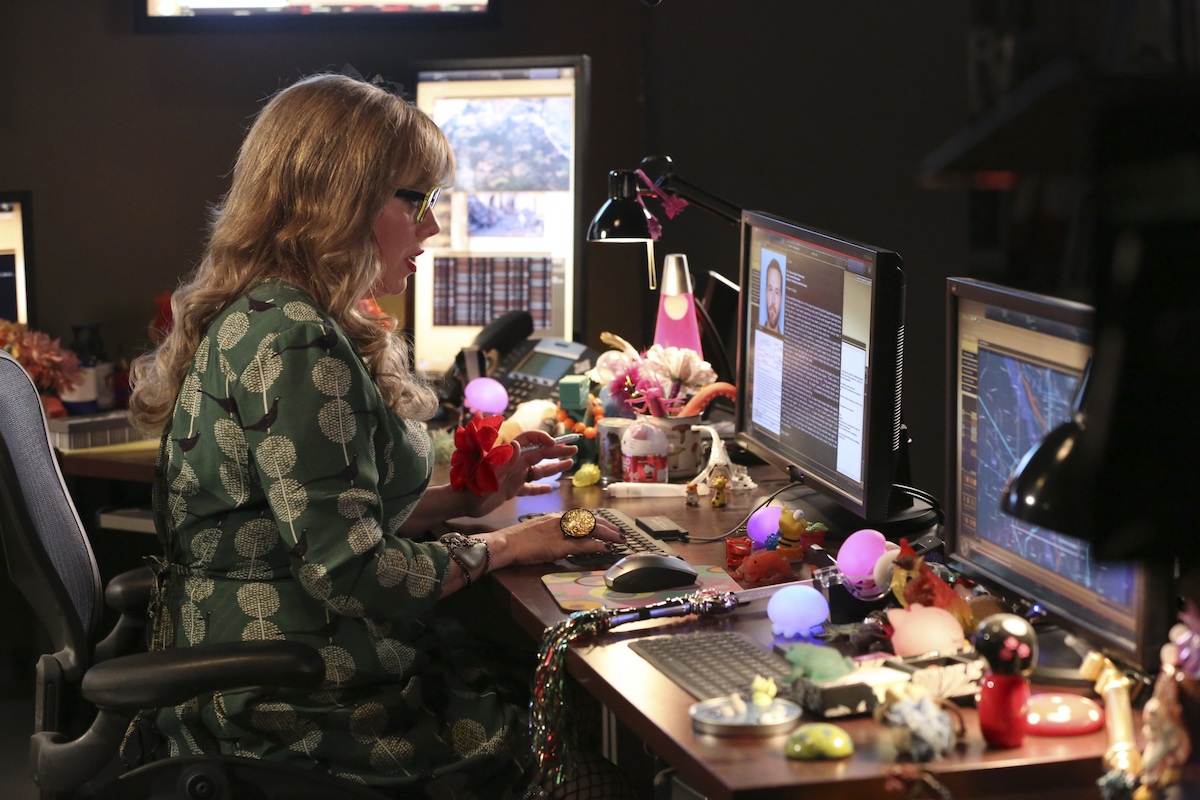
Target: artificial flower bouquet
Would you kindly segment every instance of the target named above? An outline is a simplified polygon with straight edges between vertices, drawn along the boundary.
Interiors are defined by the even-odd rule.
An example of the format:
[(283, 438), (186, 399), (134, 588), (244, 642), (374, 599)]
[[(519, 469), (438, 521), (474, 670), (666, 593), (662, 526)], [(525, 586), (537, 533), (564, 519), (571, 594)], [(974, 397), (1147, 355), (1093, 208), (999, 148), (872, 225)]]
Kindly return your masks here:
[(44, 395), (58, 395), (79, 385), (83, 377), (76, 353), (61, 346), (59, 339), (52, 339), (46, 334), (30, 330), (25, 324), (0, 319), (0, 347), (13, 356), (31, 377), (39, 392)]
[(686, 416), (694, 413), (688, 409), (689, 401), (701, 394), (704, 389), (716, 383), (716, 373), (697, 351), (685, 348), (666, 347), (656, 344), (640, 353), (622, 338), (606, 332), (601, 339), (615, 348), (600, 355), (594, 368), (587, 373), (588, 377), (601, 387), (599, 397), (607, 414), (614, 416), (646, 415), (656, 417)]

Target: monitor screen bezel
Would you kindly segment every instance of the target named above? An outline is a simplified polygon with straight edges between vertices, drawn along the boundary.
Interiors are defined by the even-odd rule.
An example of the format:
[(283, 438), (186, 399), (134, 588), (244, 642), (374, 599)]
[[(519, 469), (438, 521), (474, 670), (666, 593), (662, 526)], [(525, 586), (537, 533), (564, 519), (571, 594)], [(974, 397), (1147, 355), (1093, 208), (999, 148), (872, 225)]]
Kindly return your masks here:
[[(590, 136), (591, 84), (591, 57), (585, 54), (564, 54), (545, 56), (519, 56), (488, 58), (465, 58), (412, 61), (400, 75), (415, 100), (422, 74), (434, 72), (468, 72), (568, 68), (575, 69), (574, 104), (574, 123), (576, 134), (576, 149), (572, 180), (575, 186), (572, 213), (576, 223), (571, 252), (573, 261), (572, 292), (565, 300), (571, 304), (571, 324), (563, 336), (577, 343), (586, 340), (586, 304), (585, 295), (587, 281), (586, 254), (585, 180)], [(415, 304), (418, 293), (411, 288), (403, 294), (405, 327), (414, 340), (418, 335)], [(428, 378), (439, 379), (440, 369), (421, 370)], [(414, 344), (414, 359), (418, 350)], [(535, 336), (545, 335), (536, 331)]]
[(1159, 649), (1166, 639), (1171, 613), (1171, 571), (1163, 564), (1139, 564), (1135, 566), (1140, 593), (1136, 630), (1118, 635), (1078, 616), (1049, 597), (1027, 597), (1028, 590), (961, 552), (958, 527), (960, 508), (958, 477), (960, 465), (958, 398), (959, 394), (958, 363), (960, 343), (958, 304), (964, 300), (999, 306), (1020, 313), (1028, 313), (1051, 321), (1074, 325), (1095, 326), (1095, 316), (1092, 307), (1081, 303), (968, 278), (952, 277), (947, 279), (946, 302), (946, 487), (944, 493), (945, 520), (943, 538), (948, 561), (964, 575), (1011, 602), (1034, 602), (1046, 611), (1048, 621), (1078, 636), (1095, 648), (1133, 667), (1152, 672), (1159, 666)]
[[(766, 212), (746, 211), (742, 214), (739, 276), (741, 288), (738, 311), (735, 430), (737, 444), (772, 465), (791, 474), (798, 467), (806, 484), (864, 521), (886, 521), (900, 459), (902, 374), (905, 283), (901, 257), (895, 252), (798, 224)], [(867, 375), (868, 390), (865, 402), (863, 479), (862, 498), (854, 497), (841, 487), (815, 473), (805, 473), (804, 466), (747, 433), (747, 393), (751, 390), (749, 354), (749, 337), (756, 324), (749, 312), (751, 305), (751, 232), (756, 227), (786, 236), (804, 239), (827, 249), (850, 248), (874, 255), (876, 276), (873, 282), (872, 328)]]
[(0, 203), (19, 203), (21, 207), (23, 257), (24, 261), (27, 326), (33, 330), (37, 327), (35, 280), (36, 274), (33, 235), (33, 216), (32, 191), (12, 191), (0, 190)]
[(343, 32), (455, 30), (488, 28), (499, 26), (502, 0), (488, 0), (486, 9), (476, 11), (438, 12), (412, 9), (403, 11), (384, 12), (364, 11), (332, 14), (274, 13), (245, 15), (225, 14), (205, 14), (182, 17), (153, 16), (149, 13), (147, 0), (131, 0), (134, 32), (140, 34), (218, 33), (318, 33)]

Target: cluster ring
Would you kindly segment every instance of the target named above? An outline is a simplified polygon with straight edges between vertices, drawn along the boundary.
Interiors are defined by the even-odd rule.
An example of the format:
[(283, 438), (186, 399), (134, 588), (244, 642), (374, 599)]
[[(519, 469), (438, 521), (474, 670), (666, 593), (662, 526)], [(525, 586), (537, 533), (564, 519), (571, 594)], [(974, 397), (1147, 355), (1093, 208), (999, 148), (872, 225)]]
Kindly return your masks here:
[(589, 536), (596, 528), (596, 516), (590, 511), (583, 508), (574, 508), (567, 511), (560, 517), (559, 525), (564, 537), (568, 539), (577, 539)]

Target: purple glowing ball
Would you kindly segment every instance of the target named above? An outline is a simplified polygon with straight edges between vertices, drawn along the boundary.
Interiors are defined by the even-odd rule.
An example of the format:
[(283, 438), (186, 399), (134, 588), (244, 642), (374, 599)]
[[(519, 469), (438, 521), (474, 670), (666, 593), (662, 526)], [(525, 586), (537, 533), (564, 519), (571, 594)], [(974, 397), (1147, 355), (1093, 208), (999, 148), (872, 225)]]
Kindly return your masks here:
[(468, 383), (465, 390), (465, 404), (475, 410), (493, 414), (503, 413), (507, 408), (509, 400), (507, 389), (498, 381), (488, 377), (481, 377), (473, 380)]

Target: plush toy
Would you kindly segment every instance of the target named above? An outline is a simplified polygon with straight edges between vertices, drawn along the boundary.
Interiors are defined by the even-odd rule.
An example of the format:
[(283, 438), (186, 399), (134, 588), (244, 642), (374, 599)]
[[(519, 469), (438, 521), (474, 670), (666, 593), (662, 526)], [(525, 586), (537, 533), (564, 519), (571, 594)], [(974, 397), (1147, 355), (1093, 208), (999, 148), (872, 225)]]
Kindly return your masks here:
[(501, 424), (499, 429), (498, 444), (510, 443), (519, 433), (534, 430), (542, 430), (552, 435), (557, 432), (556, 406), (554, 402), (547, 400), (529, 400), (518, 405), (511, 416)]
[(964, 632), (954, 615), (944, 609), (924, 606), (916, 602), (905, 609), (891, 609), (887, 611), (888, 620), (894, 629), (891, 639), (894, 652), (899, 656), (914, 656), (932, 652), (946, 654), (956, 652), (964, 646)]

